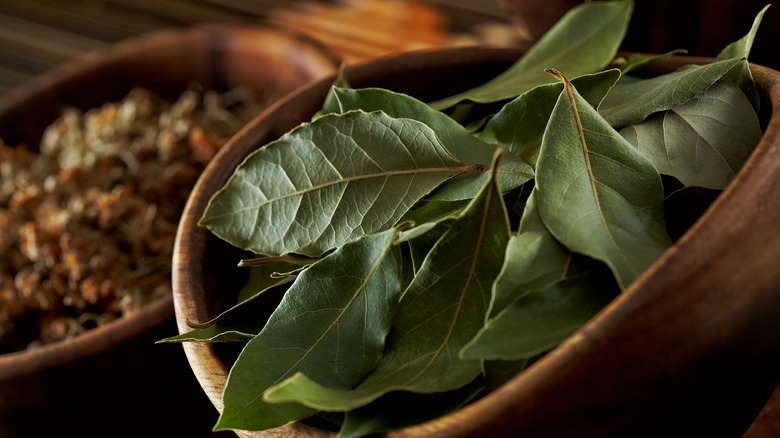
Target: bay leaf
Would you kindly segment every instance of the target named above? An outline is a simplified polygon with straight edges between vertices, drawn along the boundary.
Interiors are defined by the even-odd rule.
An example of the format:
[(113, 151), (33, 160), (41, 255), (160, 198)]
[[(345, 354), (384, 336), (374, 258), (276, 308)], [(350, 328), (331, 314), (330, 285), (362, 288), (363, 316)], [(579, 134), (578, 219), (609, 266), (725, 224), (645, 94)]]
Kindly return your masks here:
[[(463, 126), (445, 114), (432, 108), (411, 96), (379, 88), (351, 89), (332, 87), (330, 94), (334, 96), (331, 102), (338, 103), (338, 108), (328, 108), (332, 112), (342, 113), (354, 110), (362, 110), (368, 112), (381, 110), (393, 118), (409, 118), (423, 123), (432, 129), (443, 146), (451, 155), (464, 164), (484, 166), (484, 171), (464, 173), (446, 182), (426, 198), (430, 200), (455, 201), (468, 200), (474, 197), (484, 185), (490, 174), (490, 167), (496, 147), (477, 138)], [(507, 192), (530, 180), (533, 176), (533, 169), (519, 157), (512, 155), (505, 155), (501, 160), (497, 178), (502, 191)]]
[[(544, 131), (555, 104), (563, 88), (562, 84), (558, 82), (539, 86), (524, 93), (505, 105), (486, 125), (480, 136), (483, 141), (504, 147), (527, 162), (534, 164), (536, 160)], [(602, 101), (621, 76), (620, 70), (611, 69), (606, 71), (595, 74), (584, 75), (572, 80), (578, 90), (582, 90), (583, 97), (592, 105), (597, 108)]]
[(186, 333), (162, 339), (156, 342), (160, 344), (165, 343), (198, 342), (220, 343), (224, 342), (231, 343), (244, 343), (248, 342), (258, 334), (253, 330), (244, 330), (232, 328), (223, 324), (216, 323), (207, 327), (194, 329)]
[(233, 306), (216, 317), (211, 322), (215, 322), (221, 319), (239, 306), (255, 299), (273, 288), (288, 284), (294, 280), (293, 276), (276, 277), (272, 274), (279, 271), (285, 271), (294, 267), (296, 265), (289, 263), (271, 263), (264, 265), (247, 268), (249, 271), (249, 277), (246, 283), (238, 293), (237, 304)]
[(652, 117), (641, 123), (623, 128), (619, 133), (649, 159), (662, 174), (673, 176), (687, 186), (698, 186), (721, 191), (731, 182), (748, 158), (763, 135), (757, 115), (747, 97), (731, 81), (721, 80), (685, 103)]
[(548, 124), (543, 140), (538, 162), (535, 197), (542, 220), (555, 238), (570, 250), (605, 262), (613, 271), (622, 289), (627, 287), (659, 257), (672, 243), (664, 225), (663, 188), (660, 175), (651, 162), (614, 130), (578, 93), (568, 80), (553, 71), (565, 85)]
[(238, 266), (243, 267), (258, 267), (272, 265), (276, 264), (280, 265), (284, 264), (293, 269), (279, 268), (274, 269), (268, 274), (271, 275), (275, 272), (288, 272), (296, 269), (296, 267), (304, 267), (317, 261), (320, 257), (309, 257), (291, 254), (281, 256), (261, 257), (254, 257), (240, 260)]
[(457, 360), (457, 353), (482, 327), (490, 296), (490, 289), (502, 263), (509, 233), (506, 209), (495, 179), (491, 178), (480, 194), (452, 224), (449, 229), (429, 252), (419, 272), (403, 295), (387, 344), (387, 349), (377, 368), (352, 390), (341, 390), (319, 382), (314, 378), (301, 372), (264, 393), (265, 400), (277, 402), (297, 401), (311, 407), (327, 411), (350, 410), (367, 404), (390, 392), (403, 391), (422, 393), (446, 392), (463, 387), (481, 374), (481, 360)]
[(487, 321), (484, 327), (474, 339), (462, 349), (461, 356), (467, 359), (504, 360), (517, 360), (531, 358), (551, 350), (571, 335), (600, 311), (616, 295), (605, 286), (603, 276), (590, 273), (571, 276), (526, 294), (521, 297), (502, 310), (499, 314)]
[(552, 236), (539, 215), (534, 190), (529, 197), (516, 235), (512, 236), (507, 246), (503, 266), (493, 286), (492, 295), (488, 317), (494, 317), (503, 309), (519, 298), (532, 290), (549, 285), (565, 277), (571, 262), (571, 253)]
[(429, 222), (416, 227), (404, 233), (399, 237), (399, 241), (408, 243), (410, 250), (411, 261), (415, 276), (419, 273), (424, 261), (431, 249), (436, 243), (449, 229), (455, 218), (445, 218), (435, 222)]
[(620, 128), (640, 122), (651, 114), (670, 109), (687, 101), (716, 82), (740, 62), (740, 58), (732, 58), (700, 66), (694, 66), (651, 78), (624, 84), (618, 83), (606, 97), (599, 108), (599, 114), (613, 127)]
[(531, 49), (505, 72), (483, 85), (459, 94), (431, 103), (435, 109), (448, 108), (463, 100), (470, 100), (483, 103), (493, 102), (513, 98), (537, 86), (556, 82), (545, 74), (545, 69), (555, 68), (570, 77), (574, 77), (599, 71), (612, 61), (624, 38), (633, 8), (633, 1), (623, 0), (621, 1), (609, 1), (587, 2), (571, 9), (536, 42)]
[(268, 276), (268, 270), (264, 268), (250, 268), (250, 277), (247, 284), (239, 295), (244, 294), (244, 298), (239, 299), (238, 303), (208, 321), (200, 323), (187, 322), (193, 329), (188, 332), (184, 333), (158, 341), (158, 343), (201, 342), (248, 342), (261, 331), (276, 306), (286, 291), (285, 285), (290, 283), (294, 277), (273, 279)]
[[(229, 316), (242, 306), (257, 299), (262, 295), (272, 289), (292, 282), (296, 278), (293, 276), (285, 276), (276, 278), (270, 277), (269, 278), (274, 281), (266, 286), (263, 280), (264, 288), (259, 290), (259, 291), (255, 288), (259, 281), (251, 279), (247, 286), (241, 293), (245, 294), (249, 293), (245, 291), (251, 290), (255, 293), (242, 299), (240, 294), (238, 303), (232, 306), (212, 319), (203, 323), (191, 323), (191, 326), (197, 328), (204, 328), (226, 319)], [(263, 327), (259, 325), (255, 334)]]
[(769, 3), (757, 14), (748, 33), (738, 40), (730, 44), (726, 47), (718, 54), (717, 59), (722, 60), (732, 58), (745, 58), (740, 65), (728, 73), (726, 77), (738, 85), (748, 98), (757, 113), (760, 109), (760, 99), (756, 85), (754, 81), (749, 67), (748, 60), (750, 52), (761, 22), (765, 13), (770, 6)]
[(316, 411), (296, 403), (268, 404), (261, 397), (265, 390), (297, 372), (303, 371), (335, 388), (352, 388), (369, 373), (380, 359), (400, 295), (400, 252), (396, 244), (397, 232), (393, 229), (378, 234), (370, 235), (344, 245), (300, 273), (261, 332), (246, 345), (230, 370), (223, 396), (224, 409), (214, 429), (262, 430), (276, 427), (312, 415)]
[(289, 253), (316, 256), (357, 238), (389, 228), (416, 202), (445, 181), (459, 174), (474, 170), (477, 166), (464, 165), (447, 153), (432, 130), (422, 123), (408, 119), (394, 119), (381, 112), (368, 113), (356, 111), (338, 115), (326, 115), (296, 128), (279, 139), (254, 152), (237, 168), (227, 184), (212, 197), (200, 223), (216, 235), (238, 247), (261, 254), (278, 255)]

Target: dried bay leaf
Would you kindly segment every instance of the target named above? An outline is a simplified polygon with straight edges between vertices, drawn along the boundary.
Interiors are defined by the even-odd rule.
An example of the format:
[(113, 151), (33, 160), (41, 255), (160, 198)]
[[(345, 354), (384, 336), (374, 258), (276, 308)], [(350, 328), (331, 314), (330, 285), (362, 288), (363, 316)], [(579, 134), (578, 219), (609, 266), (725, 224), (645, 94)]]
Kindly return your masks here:
[(577, 263), (570, 252), (553, 238), (540, 218), (535, 199), (535, 192), (531, 193), (517, 236), (512, 237), (508, 246), (503, 268), (494, 285), (490, 310), (484, 327), (479, 333), (461, 352), (462, 357), (492, 360), (513, 361), (532, 358), (553, 348), (579, 328), (601, 309), (619, 290), (608, 272), (593, 263), (580, 263), (582, 270), (572, 266)]
[(517, 234), (511, 237), (506, 249), (506, 254), (501, 271), (493, 286), (492, 297), (488, 317), (494, 317), (502, 310), (516, 300), (532, 290), (549, 285), (564, 278), (568, 271), (572, 256), (571, 252), (558, 242), (554, 238), (542, 221), (539, 215), (534, 192), (532, 192), (528, 199), (526, 208), (521, 220), (519, 229)]
[(641, 123), (624, 128), (619, 133), (651, 160), (660, 173), (675, 177), (687, 186), (697, 186), (718, 190), (724, 189), (735, 177), (763, 135), (757, 115), (747, 97), (731, 81), (721, 80), (685, 103), (648, 119)]
[(377, 368), (353, 390), (340, 390), (317, 381), (316, 377), (300, 373), (265, 392), (266, 400), (277, 402), (296, 401), (317, 409), (339, 411), (365, 406), (385, 394), (395, 391), (426, 393), (446, 392), (463, 387), (480, 375), (482, 367), (481, 360), (457, 360), (458, 352), (482, 327), (490, 296), (490, 289), (503, 261), (505, 247), (510, 236), (506, 209), (495, 179), (491, 178), (479, 196), (475, 198), (430, 251), (410, 286), (404, 293), (387, 344), (387, 349)]
[(578, 93), (568, 80), (557, 72), (553, 72), (566, 84), (548, 124), (543, 140), (538, 162), (535, 197), (542, 220), (555, 238), (570, 250), (605, 262), (612, 269), (621, 288), (627, 287), (672, 244), (665, 227), (663, 205), (663, 188), (660, 175), (651, 162), (615, 131)]
[[(529, 163), (535, 163), (545, 127), (563, 86), (560, 82), (534, 88), (522, 94), (507, 104), (488, 122), (479, 137), (486, 142), (502, 146)], [(572, 80), (578, 90), (582, 90), (583, 97), (592, 105), (597, 108), (605, 97), (621, 76), (620, 71), (615, 68), (604, 72), (580, 76)]]
[(351, 388), (373, 369), (381, 355), (400, 296), (400, 250), (396, 244), (397, 232), (392, 229), (382, 233), (365, 237), (344, 245), (300, 273), (261, 332), (246, 345), (231, 369), (223, 395), (225, 406), (215, 429), (233, 429), (256, 430), (272, 428), (310, 416), (317, 411), (295, 403), (269, 404), (262, 400), (263, 391), (297, 372), (303, 371), (335, 388)]
[(288, 268), (293, 264), (287, 263), (272, 263), (263, 266), (248, 268), (249, 277), (245, 286), (239, 291), (237, 303), (210, 320), (202, 323), (187, 322), (194, 330), (158, 341), (158, 343), (189, 342), (247, 342), (259, 333), (286, 290), (284, 286), (292, 282), (294, 277), (273, 278), (270, 273), (280, 268)]
[(619, 83), (614, 87), (606, 97), (599, 108), (599, 113), (612, 127), (619, 128), (641, 122), (651, 114), (670, 109), (685, 102), (711, 86), (738, 64), (742, 60), (734, 58), (715, 62), (701, 66), (693, 66), (670, 73), (639, 81), (634, 81), (625, 84)]
[[(490, 176), (490, 167), (496, 146), (476, 138), (467, 129), (445, 114), (410, 96), (379, 88), (351, 89), (332, 87), (330, 94), (332, 98), (328, 100), (332, 105), (323, 110), (335, 113), (342, 113), (353, 110), (362, 110), (368, 112), (380, 110), (395, 118), (409, 118), (422, 122), (433, 130), (444, 148), (455, 158), (465, 164), (485, 166), (484, 172), (470, 172), (456, 177), (442, 185), (426, 198), (430, 200), (447, 201), (469, 200), (477, 194)], [(507, 155), (502, 158), (497, 175), (499, 187), (506, 193), (533, 178), (533, 168), (522, 159), (513, 155)]]
[(481, 86), (431, 104), (436, 109), (448, 108), (465, 99), (483, 103), (493, 102), (513, 98), (537, 86), (555, 82), (545, 73), (545, 69), (554, 68), (569, 76), (574, 77), (599, 71), (612, 61), (625, 35), (633, 7), (632, 0), (587, 2), (570, 10), (546, 33), (534, 45), (526, 54), (505, 72)]
[(717, 59), (722, 60), (732, 58), (745, 58), (738, 66), (725, 76), (738, 85), (746, 95), (757, 112), (759, 111), (760, 99), (756, 85), (752, 77), (747, 59), (748, 58), (759, 27), (765, 13), (771, 5), (766, 5), (756, 16), (748, 33), (737, 41), (730, 44), (726, 47), (718, 54)]
[(437, 241), (448, 231), (455, 218), (444, 218), (436, 222), (429, 222), (416, 227), (408, 231), (406, 235), (402, 234), (398, 240), (408, 243), (410, 251), (410, 256), (412, 265), (415, 275), (419, 272), (428, 254)]
[(170, 337), (157, 341), (156, 343), (204, 342), (217, 343), (227, 342), (232, 343), (244, 343), (248, 342), (258, 334), (254, 329), (254, 325), (248, 330), (237, 329), (229, 325), (222, 323), (216, 323), (207, 327), (192, 330), (186, 333)]
[(297, 253), (308, 256), (316, 256), (359, 237), (390, 228), (416, 202), (445, 181), (459, 174), (475, 170), (478, 166), (466, 166), (447, 153), (432, 130), (419, 121), (394, 119), (381, 112), (369, 113), (354, 111), (339, 115), (327, 115), (301, 125), (282, 137), (249, 155), (237, 169), (227, 184), (212, 197), (200, 223), (216, 235), (236, 246), (261, 254), (274, 255)]
[(508, 360), (527, 359), (549, 351), (571, 335), (600, 311), (618, 292), (609, 287), (610, 282), (605, 282), (603, 274), (596, 272), (587, 272), (562, 279), (543, 288), (534, 290), (516, 300), (487, 322), (475, 339), (464, 347), (461, 354), (465, 359)]

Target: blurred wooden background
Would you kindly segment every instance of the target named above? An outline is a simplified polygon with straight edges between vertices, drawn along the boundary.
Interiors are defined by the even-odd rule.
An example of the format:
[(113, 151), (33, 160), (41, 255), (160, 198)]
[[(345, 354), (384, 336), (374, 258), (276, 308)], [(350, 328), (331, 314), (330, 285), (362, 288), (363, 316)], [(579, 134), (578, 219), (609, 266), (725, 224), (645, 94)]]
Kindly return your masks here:
[(0, 94), (20, 83), (63, 62), (87, 52), (105, 48), (118, 41), (155, 30), (182, 27), (213, 22), (247, 24), (272, 22), (316, 37), (345, 59), (354, 60), (369, 58), (390, 52), (425, 47), (464, 44), (475, 42), (507, 43), (520, 35), (496, 1), (446, 0), (319, 0), (0, 0)]
[[(92, 51), (109, 47), (115, 42), (153, 31), (215, 22), (245, 24), (269, 23), (297, 30), (319, 40), (336, 54), (349, 61), (363, 60), (393, 52), (421, 48), (481, 43), (501, 45), (510, 45), (531, 41), (540, 28), (547, 26), (559, 16), (558, 8), (567, 9), (582, 0), (196, 0), (0, 0), (0, 95), (29, 79), (62, 63)], [(688, 2), (673, 0), (638, 1), (624, 49), (659, 52), (683, 47), (695, 55), (714, 56), (720, 48), (743, 35), (750, 27), (754, 16), (765, 3), (760, 0), (692, 0)], [(780, 62), (775, 46), (780, 39), (780, 11), (769, 9), (750, 59), (778, 70)], [(780, 393), (773, 398), (745, 438), (780, 437)], [(507, 13), (514, 6), (539, 19), (513, 20)]]
[[(365, 59), (391, 52), (418, 48), (480, 43), (505, 45), (528, 41), (538, 36), (567, 10), (584, 0), (0, 0), (0, 94), (32, 77), (61, 63), (90, 51), (105, 48), (118, 41), (159, 29), (182, 27), (213, 22), (247, 24), (271, 22), (306, 33), (318, 39), (347, 60)], [(695, 55), (714, 56), (720, 48), (740, 37), (748, 30), (756, 13), (766, 4), (766, 0), (637, 0), (633, 17), (623, 49), (659, 52), (682, 48)], [(780, 39), (780, 11), (769, 9), (755, 43), (751, 61), (780, 69), (780, 56), (774, 46)]]

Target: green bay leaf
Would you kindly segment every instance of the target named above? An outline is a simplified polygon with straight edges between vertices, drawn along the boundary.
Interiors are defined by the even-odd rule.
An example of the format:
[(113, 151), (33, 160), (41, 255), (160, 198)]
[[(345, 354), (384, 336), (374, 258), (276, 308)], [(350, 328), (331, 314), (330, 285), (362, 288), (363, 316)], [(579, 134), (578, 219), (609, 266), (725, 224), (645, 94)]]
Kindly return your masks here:
[(431, 104), (436, 109), (448, 108), (465, 99), (483, 103), (493, 102), (513, 98), (537, 86), (555, 82), (544, 71), (549, 68), (555, 68), (570, 77), (574, 77), (599, 71), (612, 61), (625, 35), (633, 7), (633, 2), (628, 0), (587, 2), (570, 10), (544, 35), (534, 45), (527, 53), (505, 72), (481, 86)]
[(624, 128), (619, 133), (651, 160), (660, 173), (673, 176), (687, 186), (698, 186), (711, 189), (722, 190), (731, 182), (763, 136), (757, 115), (748, 99), (731, 81), (721, 80), (686, 103), (652, 117), (641, 123)]
[(248, 342), (258, 334), (253, 330), (244, 330), (236, 329), (222, 323), (216, 323), (207, 327), (195, 329), (185, 333), (160, 340), (155, 343), (159, 343), (204, 342), (215, 343), (244, 343)]
[(272, 263), (263, 266), (248, 268), (249, 276), (246, 284), (239, 292), (237, 303), (210, 320), (203, 322), (187, 322), (193, 329), (185, 333), (158, 341), (158, 343), (187, 342), (247, 342), (260, 332), (271, 314), (269, 309), (273, 309), (278, 303), (285, 290), (285, 286), (292, 281), (294, 277), (274, 278), (269, 275), (276, 269), (289, 267), (291, 263)]
[(671, 244), (665, 225), (663, 209), (663, 188), (660, 175), (651, 162), (615, 131), (578, 93), (566, 78), (559, 76), (566, 85), (556, 105), (544, 136), (537, 166), (536, 195), (540, 216), (555, 238), (570, 250), (605, 262), (613, 271), (622, 289), (627, 287), (659, 257)]
[(387, 349), (377, 368), (353, 390), (340, 390), (319, 382), (314, 377), (301, 373), (266, 391), (265, 399), (276, 402), (296, 401), (317, 409), (339, 411), (352, 409), (366, 405), (383, 395), (395, 391), (434, 393), (454, 390), (466, 385), (481, 374), (481, 360), (461, 360), (457, 358), (458, 351), (482, 328), (490, 297), (490, 289), (502, 263), (510, 232), (506, 209), (495, 179), (491, 178), (483, 190), (454, 222), (429, 252), (418, 273), (404, 294), (387, 343)]
[[(553, 83), (534, 88), (522, 94), (504, 106), (486, 125), (480, 137), (483, 141), (502, 146), (529, 163), (535, 163), (538, 152), (547, 122), (563, 87), (562, 83)], [(580, 76), (572, 80), (578, 90), (582, 90), (583, 97), (592, 105), (597, 108), (605, 97), (621, 76), (620, 71), (616, 69), (611, 69), (604, 72)]]
[(687, 101), (709, 87), (720, 79), (740, 62), (739, 57), (715, 62), (701, 66), (692, 66), (673, 72), (651, 78), (624, 84), (619, 82), (606, 97), (599, 108), (599, 114), (613, 127), (620, 128), (640, 122), (653, 113), (668, 110)]
[(352, 111), (341, 115), (326, 115), (304, 124), (248, 156), (236, 170), (226, 185), (212, 197), (200, 222), (216, 235), (238, 247), (261, 254), (274, 255), (297, 253), (308, 256), (318, 256), (353, 239), (390, 228), (416, 202), (447, 180), (459, 174), (475, 170), (476, 166), (465, 165), (454, 158), (445, 150), (432, 130), (420, 122), (408, 119), (394, 119), (381, 112)]
[(750, 52), (761, 22), (765, 13), (771, 5), (766, 5), (756, 16), (748, 33), (738, 40), (730, 44), (726, 47), (718, 54), (717, 59), (720, 60), (743, 57), (745, 58), (740, 65), (728, 73), (726, 77), (738, 85), (748, 98), (757, 112), (759, 111), (760, 103), (760, 99), (756, 85), (754, 81), (749, 67), (748, 60)]
[(455, 218), (444, 218), (439, 221), (426, 223), (413, 228), (400, 236), (400, 240), (408, 243), (410, 251), (410, 257), (415, 276), (420, 270), (431, 249), (436, 243), (448, 230)]
[[(337, 107), (328, 108), (330, 112), (342, 113), (354, 110), (362, 110), (368, 112), (380, 110), (395, 118), (409, 118), (423, 123), (433, 130), (444, 148), (454, 157), (461, 162), (468, 165), (480, 165), (484, 167), (483, 172), (471, 172), (460, 175), (446, 182), (426, 198), (430, 200), (447, 201), (469, 200), (477, 194), (490, 176), (490, 167), (496, 148), (494, 144), (487, 143), (475, 137), (465, 128), (447, 115), (408, 95), (378, 88), (348, 89), (333, 87), (330, 92), (332, 105), (338, 103)], [(506, 155), (501, 160), (497, 177), (502, 191), (507, 192), (530, 180), (533, 176), (533, 169), (522, 159), (513, 155)]]
[(334, 388), (352, 388), (369, 373), (380, 359), (400, 296), (400, 252), (396, 243), (396, 230), (390, 230), (365, 237), (344, 245), (300, 273), (261, 332), (246, 345), (231, 369), (223, 395), (224, 408), (215, 429), (265, 430), (313, 415), (317, 411), (296, 403), (268, 404), (262, 398), (263, 391), (302, 370)]
[(572, 276), (558, 281), (540, 289), (534, 290), (521, 297), (502, 310), (499, 314), (489, 320), (474, 340), (465, 346), (461, 353), (464, 358), (481, 358), (487, 360), (505, 360), (509, 361), (531, 358), (548, 351), (555, 347), (581, 327), (601, 310), (615, 295), (608, 286), (610, 282), (603, 281), (603, 276), (591, 272)]
[(552, 235), (542, 221), (539, 215), (534, 191), (528, 198), (525, 210), (522, 217), (517, 235), (512, 236), (507, 246), (505, 259), (500, 273), (493, 286), (493, 291), (488, 317), (493, 317), (510, 304), (530, 291), (546, 286), (562, 279), (566, 276), (572, 257), (571, 252), (558, 242)]

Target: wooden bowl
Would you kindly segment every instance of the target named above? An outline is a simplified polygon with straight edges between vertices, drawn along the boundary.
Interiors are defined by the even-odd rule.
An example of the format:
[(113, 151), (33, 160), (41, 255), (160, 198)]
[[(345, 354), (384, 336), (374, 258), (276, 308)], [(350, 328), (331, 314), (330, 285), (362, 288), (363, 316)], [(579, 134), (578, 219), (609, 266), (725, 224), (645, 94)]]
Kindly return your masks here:
[[(0, 355), (0, 436), (60, 436), (78, 431), (85, 436), (144, 436), (155, 429), (178, 433), (197, 429), (187, 424), (203, 420), (182, 418), (178, 422), (165, 419), (172, 413), (184, 414), (191, 403), (168, 391), (190, 387), (191, 374), (178, 348), (153, 344), (176, 330), (171, 295), (148, 305), (134, 316), (119, 319), (71, 339), (35, 349)], [(43, 130), (58, 117), (65, 106), (85, 110), (123, 99), (134, 86), (143, 87), (174, 101), (195, 81), (205, 90), (227, 91), (238, 86), (247, 87), (259, 100), (272, 101), (282, 97), (303, 84), (334, 72), (339, 61), (314, 42), (299, 35), (270, 28), (205, 27), (164, 31), (130, 40), (66, 64), (0, 97), (0, 136), (8, 146), (24, 143), (34, 148), (39, 144)], [(118, 432), (105, 429), (108, 424), (125, 425)]]
[[(780, 232), (780, 116), (780, 73), (754, 64), (753, 72), (763, 94), (765, 134), (753, 155), (730, 187), (677, 243), (649, 271), (590, 322), (559, 347), (492, 394), (452, 414), (424, 424), (390, 433), (394, 437), (431, 436), (578, 436), (739, 436), (757, 414), (780, 378)], [(228, 279), (236, 279), (236, 291), (243, 275), (235, 265), (239, 252), (196, 225), (210, 197), (222, 186), (247, 154), (308, 119), (318, 110), (334, 77), (315, 82), (282, 100), (248, 125), (222, 149), (196, 184), (179, 227), (174, 257), (174, 302), (180, 332), (190, 331), (185, 321), (206, 321), (223, 310), (236, 298), (225, 289)], [(346, 69), (346, 80), (355, 88), (378, 85), (430, 101), (464, 90), (501, 72), (523, 53), (518, 49), (461, 48), (407, 53)], [(185, 343), (185, 352), (202, 387), (219, 411), (224, 407), (220, 398), (236, 351), (222, 344)], [(295, 422), (270, 432), (238, 433), (242, 436), (328, 436), (326, 432)], [(654, 64), (655, 73), (667, 72), (689, 62), (709, 62), (713, 59), (677, 57)]]

